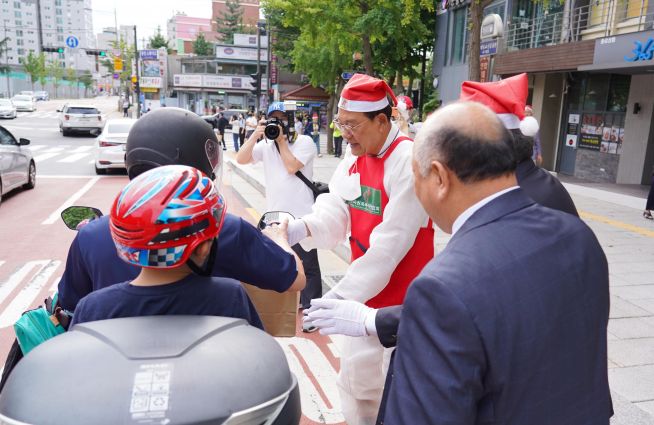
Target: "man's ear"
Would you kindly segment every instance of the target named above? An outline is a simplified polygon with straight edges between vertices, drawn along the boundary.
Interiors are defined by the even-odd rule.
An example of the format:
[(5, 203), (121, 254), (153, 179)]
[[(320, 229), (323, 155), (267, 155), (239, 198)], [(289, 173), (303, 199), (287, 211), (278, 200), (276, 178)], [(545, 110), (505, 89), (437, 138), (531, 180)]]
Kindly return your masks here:
[(449, 193), (452, 182), (452, 177), (451, 172), (447, 166), (438, 160), (433, 160), (430, 165), (430, 178), (434, 191), (433, 190), (434, 195), (438, 197), (439, 201), (447, 197)]

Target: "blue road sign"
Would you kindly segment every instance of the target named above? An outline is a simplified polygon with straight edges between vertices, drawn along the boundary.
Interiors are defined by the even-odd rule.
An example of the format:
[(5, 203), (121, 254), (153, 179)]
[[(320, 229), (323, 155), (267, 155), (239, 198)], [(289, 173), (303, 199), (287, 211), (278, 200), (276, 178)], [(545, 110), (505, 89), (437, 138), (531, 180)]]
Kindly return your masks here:
[(65, 42), (68, 47), (71, 48), (76, 48), (79, 44), (79, 39), (72, 35), (67, 37)]
[(341, 75), (342, 79), (347, 81), (348, 80), (355, 74), (352, 72), (343, 72)]

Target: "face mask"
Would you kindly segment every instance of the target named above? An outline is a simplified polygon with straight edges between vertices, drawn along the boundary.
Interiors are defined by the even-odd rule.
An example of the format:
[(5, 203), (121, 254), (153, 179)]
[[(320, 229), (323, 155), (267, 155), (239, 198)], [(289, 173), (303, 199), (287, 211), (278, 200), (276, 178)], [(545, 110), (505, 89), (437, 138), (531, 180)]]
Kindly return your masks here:
[(334, 178), (330, 184), (330, 190), (338, 195), (346, 201), (352, 201), (361, 196), (360, 176), (357, 172), (349, 175), (339, 175)]

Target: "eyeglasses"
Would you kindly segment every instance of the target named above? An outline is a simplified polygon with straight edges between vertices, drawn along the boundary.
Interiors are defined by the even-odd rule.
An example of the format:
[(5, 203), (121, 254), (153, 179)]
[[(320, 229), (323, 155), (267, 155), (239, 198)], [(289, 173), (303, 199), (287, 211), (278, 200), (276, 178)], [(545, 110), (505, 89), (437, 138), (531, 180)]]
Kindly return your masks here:
[(342, 124), (339, 122), (338, 118), (334, 118), (333, 121), (332, 121), (337, 129), (342, 132), (353, 133), (355, 129), (365, 123), (365, 121), (360, 122), (360, 123), (353, 126), (352, 125)]

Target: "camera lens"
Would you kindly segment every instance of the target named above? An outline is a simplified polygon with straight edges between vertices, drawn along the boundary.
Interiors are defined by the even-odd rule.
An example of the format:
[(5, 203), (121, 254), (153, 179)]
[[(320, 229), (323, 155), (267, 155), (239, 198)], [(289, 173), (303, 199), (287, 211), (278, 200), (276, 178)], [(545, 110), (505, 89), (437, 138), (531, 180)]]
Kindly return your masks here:
[(275, 140), (279, 137), (280, 133), (280, 129), (276, 123), (271, 123), (267, 124), (264, 130), (265, 137), (270, 140)]

